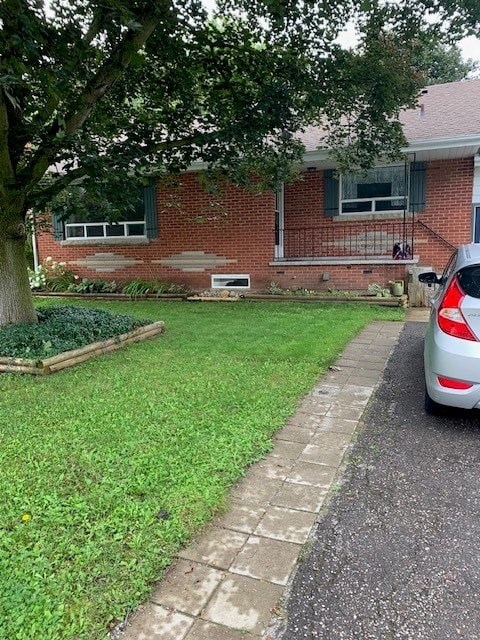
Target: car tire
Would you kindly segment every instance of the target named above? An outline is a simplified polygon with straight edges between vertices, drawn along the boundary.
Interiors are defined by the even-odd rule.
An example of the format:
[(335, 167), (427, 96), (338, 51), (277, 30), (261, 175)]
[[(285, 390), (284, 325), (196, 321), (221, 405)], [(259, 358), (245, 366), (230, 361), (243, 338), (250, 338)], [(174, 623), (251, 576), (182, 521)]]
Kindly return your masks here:
[(430, 415), (439, 415), (443, 412), (444, 406), (434, 401), (429, 395), (427, 389), (425, 389), (424, 404), (425, 412)]

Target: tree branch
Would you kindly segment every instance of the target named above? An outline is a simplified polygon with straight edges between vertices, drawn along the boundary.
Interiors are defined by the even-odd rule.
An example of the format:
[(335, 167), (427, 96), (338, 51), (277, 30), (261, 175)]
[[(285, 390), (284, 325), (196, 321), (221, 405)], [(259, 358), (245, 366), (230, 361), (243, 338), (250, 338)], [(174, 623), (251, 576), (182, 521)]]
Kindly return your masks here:
[[(88, 48), (93, 40), (100, 32), (104, 15), (103, 11), (100, 10), (94, 14), (90, 25), (81, 41), (82, 46), (86, 49)], [(46, 122), (53, 114), (57, 108), (60, 102), (60, 96), (55, 91), (51, 91), (47, 102), (45, 106), (42, 110), (42, 116)], [(74, 69), (80, 63), (81, 57), (77, 46), (75, 49), (75, 55), (67, 60), (65, 63), (66, 68), (70, 70)]]
[(91, 44), (93, 40), (100, 32), (104, 15), (103, 11), (100, 10), (94, 14), (91, 24), (81, 42), (86, 48)]
[[(54, 182), (31, 193), (29, 199), (40, 200), (46, 203), (74, 182), (88, 175), (87, 171), (84, 167), (80, 166), (75, 169), (69, 171), (64, 174), (57, 176)], [(193, 145), (201, 146), (215, 139), (217, 135), (216, 131), (211, 133), (195, 134), (181, 139), (145, 146), (144, 154), (165, 151), (169, 151)], [(32, 202), (28, 205), (31, 209)], [(113, 166), (111, 170), (116, 170)]]
[(218, 136), (218, 131), (211, 131), (213, 132), (206, 133), (198, 132), (184, 138), (157, 143), (151, 143), (146, 145), (145, 148), (146, 153), (158, 153), (164, 151), (169, 151), (193, 145), (202, 146), (215, 140)]
[(63, 128), (57, 123), (51, 126), (45, 137), (45, 143), (41, 144), (28, 163), (20, 172), (23, 182), (38, 182), (54, 160), (56, 151), (62, 146), (62, 138), (56, 138), (60, 135), (65, 136), (73, 135), (81, 128), (100, 99), (108, 92), (127, 69), (135, 53), (141, 49), (154, 31), (160, 20), (157, 2), (151, 2), (148, 10), (138, 17), (138, 23), (142, 25), (141, 28), (128, 31), (121, 42), (87, 84), (82, 93), (75, 102), (80, 107), (66, 115)]
[(7, 108), (4, 91), (0, 89), (0, 178), (2, 186), (8, 181), (14, 179), (14, 172), (9, 150), (9, 122)]
[(54, 182), (45, 187), (43, 187), (34, 192), (34, 198), (47, 202), (60, 193), (73, 182), (79, 180), (87, 175), (87, 171), (83, 167), (79, 167), (57, 177)]
[(131, 61), (133, 55), (144, 46), (147, 40), (152, 34), (160, 19), (154, 15), (145, 16), (142, 28), (132, 32), (127, 33), (121, 45), (102, 66), (91, 81), (87, 85), (84, 92), (79, 98), (80, 108), (65, 117), (65, 135), (70, 135), (78, 131), (87, 119), (96, 103), (109, 91), (125, 71)]

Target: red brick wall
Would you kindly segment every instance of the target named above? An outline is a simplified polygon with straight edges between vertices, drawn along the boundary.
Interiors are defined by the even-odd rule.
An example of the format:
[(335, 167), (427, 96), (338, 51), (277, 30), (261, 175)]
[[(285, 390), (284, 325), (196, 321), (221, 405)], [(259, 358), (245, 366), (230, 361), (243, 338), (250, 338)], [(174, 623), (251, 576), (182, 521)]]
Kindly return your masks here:
[[(124, 282), (134, 278), (151, 279), (188, 284), (197, 289), (209, 289), (211, 273), (250, 274), (252, 289), (262, 290), (273, 280), (285, 287), (325, 289), (365, 289), (370, 282), (385, 286), (389, 280), (403, 279), (406, 275), (406, 264), (382, 265), (373, 264), (357, 265), (271, 266), (274, 254), (274, 196), (270, 193), (255, 195), (234, 187), (228, 187), (221, 198), (216, 200), (202, 189), (194, 174), (183, 174), (177, 186), (159, 187), (157, 191), (158, 237), (144, 246), (106, 245), (61, 247), (50, 234), (44, 233), (38, 237), (40, 259), (50, 256), (56, 260), (66, 262), (81, 276)], [(473, 176), (473, 158), (428, 163), (427, 172), (427, 207), (418, 217), (454, 245), (470, 240)], [(323, 172), (305, 172), (301, 180), (285, 187), (285, 225), (286, 229), (312, 227), (333, 230), (338, 223), (323, 215)], [(441, 270), (452, 250), (430, 233), (417, 227), (413, 252), (420, 255), (420, 263)], [(187, 251), (215, 254), (219, 260), (223, 257), (232, 262), (208, 268), (201, 272), (188, 271), (152, 262), (168, 258)], [(76, 260), (100, 253), (113, 253), (128, 259), (136, 259), (138, 263), (110, 272), (101, 272), (75, 265)]]
[(324, 197), (323, 172), (319, 170), (314, 172), (306, 172), (302, 173), (299, 180), (293, 183), (286, 185), (284, 190), (285, 228), (312, 227), (323, 226), (331, 224), (331, 218), (325, 218), (324, 213)]
[[(427, 177), (426, 210), (418, 215), (419, 219), (455, 246), (471, 241), (473, 176), (474, 168), (473, 158), (460, 159), (430, 162), (427, 166)], [(417, 225), (415, 253), (419, 253), (421, 257), (421, 264), (428, 265), (438, 270), (442, 270), (451, 254), (453, 249), (437, 238), (431, 233)]]
[[(330, 289), (335, 290), (347, 290), (351, 291), (366, 290), (369, 284), (379, 284), (387, 287), (390, 280), (406, 280), (407, 275), (405, 263), (399, 262), (394, 264), (336, 265), (294, 266), (285, 267), (279, 266), (270, 270), (270, 279), (284, 288), (303, 288), (326, 291)], [(328, 274), (328, 280), (323, 280), (323, 274)]]
[[(38, 241), (40, 261), (50, 256), (57, 261), (65, 261), (80, 277), (101, 278), (123, 282), (136, 278), (189, 284), (193, 287), (203, 289), (210, 287), (212, 273), (250, 274), (252, 288), (263, 289), (268, 282), (268, 263), (274, 258), (274, 195), (270, 193), (255, 195), (239, 188), (229, 187), (217, 201), (202, 189), (193, 173), (183, 174), (175, 187), (157, 187), (158, 237), (150, 240), (149, 244), (137, 246), (117, 245), (61, 246), (50, 233), (39, 234)], [(225, 265), (218, 265), (201, 272), (187, 271), (151, 262), (169, 258), (183, 252), (203, 252), (216, 255), (218, 259), (225, 258), (231, 262)], [(111, 253), (130, 259), (137, 259), (143, 262), (109, 272), (98, 271), (76, 265), (77, 260), (103, 253)]]

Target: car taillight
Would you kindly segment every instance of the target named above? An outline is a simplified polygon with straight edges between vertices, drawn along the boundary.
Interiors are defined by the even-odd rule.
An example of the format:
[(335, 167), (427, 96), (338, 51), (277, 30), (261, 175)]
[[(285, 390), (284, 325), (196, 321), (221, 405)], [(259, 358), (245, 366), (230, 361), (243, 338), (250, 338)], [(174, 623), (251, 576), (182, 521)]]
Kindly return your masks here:
[(474, 385), (469, 383), (464, 382), (454, 379), (447, 378), (442, 376), (438, 376), (437, 378), (440, 385), (444, 387), (459, 390), (464, 390), (469, 389)]
[(439, 306), (437, 319), (440, 329), (447, 334), (462, 339), (474, 341), (479, 341), (470, 328), (465, 319), (460, 308), (461, 303), (464, 299), (465, 295), (458, 282), (457, 276), (455, 276), (450, 283)]

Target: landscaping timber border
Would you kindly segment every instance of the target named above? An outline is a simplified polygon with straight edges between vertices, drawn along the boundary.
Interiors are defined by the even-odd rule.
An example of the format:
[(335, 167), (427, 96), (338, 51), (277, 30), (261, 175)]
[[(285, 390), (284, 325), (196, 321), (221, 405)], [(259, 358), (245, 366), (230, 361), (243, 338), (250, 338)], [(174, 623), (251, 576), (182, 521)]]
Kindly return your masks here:
[(88, 299), (95, 300), (118, 300), (133, 301), (145, 299), (152, 300), (181, 300), (186, 298), (189, 294), (184, 293), (180, 294), (141, 294), (134, 296), (128, 294), (118, 293), (83, 293), (34, 291), (33, 293), (34, 297), (70, 298)]
[(354, 302), (393, 307), (408, 307), (408, 295), (383, 297), (372, 295), (301, 295), (282, 295), (254, 293), (245, 293), (235, 297), (210, 296), (195, 294), (143, 294), (133, 297), (127, 294), (115, 293), (96, 293), (88, 294), (70, 293), (36, 292), (34, 296), (43, 297), (71, 298), (97, 300), (121, 300), (126, 301), (149, 300), (186, 300), (191, 302), (200, 301), (225, 301), (229, 302), (241, 300), (260, 301), (300, 302), (307, 303), (323, 302), (342, 303)]
[(46, 359), (32, 360), (9, 357), (0, 357), (0, 372), (23, 373), (37, 375), (47, 375), (75, 365), (102, 354), (112, 352), (128, 344), (154, 337), (164, 331), (164, 321), (158, 321), (104, 341), (93, 343), (77, 349), (64, 352)]
[(305, 295), (301, 296), (289, 295), (259, 294), (245, 294), (244, 298), (247, 300), (257, 300), (262, 301), (266, 300), (285, 301), (310, 303), (315, 302), (348, 303), (357, 302), (383, 306), (396, 307), (408, 307), (408, 295), (383, 297), (360, 295)]
[(216, 296), (200, 296), (196, 295), (186, 298), (189, 302), (204, 301), (209, 302), (213, 301), (218, 302), (227, 302), (247, 300), (250, 301), (270, 301), (291, 302), (314, 303), (319, 302), (342, 303), (351, 303), (355, 302), (373, 305), (393, 307), (401, 307), (406, 308), (408, 305), (408, 295), (386, 297), (366, 296), (357, 296), (307, 295), (303, 296), (287, 295), (259, 294), (242, 294), (242, 296), (231, 298)]

